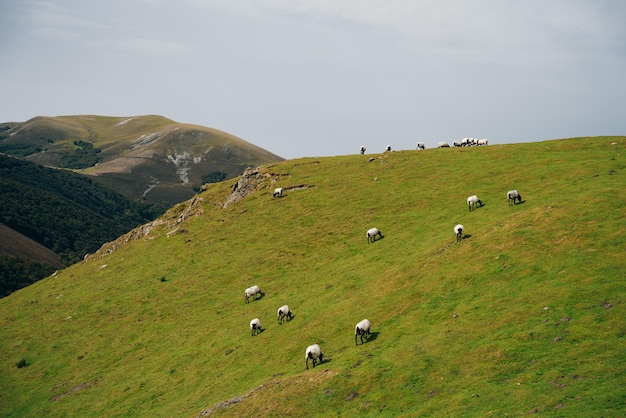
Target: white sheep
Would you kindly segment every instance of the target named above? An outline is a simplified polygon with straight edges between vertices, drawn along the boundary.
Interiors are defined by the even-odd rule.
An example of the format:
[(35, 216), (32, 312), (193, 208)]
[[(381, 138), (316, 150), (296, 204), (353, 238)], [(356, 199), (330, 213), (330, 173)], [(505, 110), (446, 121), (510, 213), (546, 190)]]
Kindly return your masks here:
[(453, 146), (456, 147), (461, 147), (462, 145), (463, 144), (459, 141), (453, 141)]
[(365, 146), (361, 146), (360, 151), (360, 152), (363, 156), (364, 152), (365, 154), (366, 148)]
[(391, 147), (392, 146), (388, 145), (385, 150), (385, 152), (391, 152)]
[(480, 146), (484, 146), (488, 145), (488, 140), (486, 139), (481, 139), (477, 141), (477, 145)]
[(439, 142), (438, 143), (438, 148), (450, 147), (450, 145), (446, 142), (441, 141)]
[(375, 241), (376, 240), (376, 236), (378, 236), (383, 239), (383, 235), (382, 233), (378, 228), (374, 227), (368, 230), (366, 234), (368, 242), (368, 244)]
[(363, 343), (363, 336), (369, 337), (370, 333), (371, 324), (369, 320), (368, 319), (364, 319), (355, 325), (355, 345), (358, 345), (357, 340), (357, 336), (360, 336), (362, 345)]
[(308, 369), (308, 362), (311, 358), (314, 368), (319, 362), (320, 364), (323, 360), (323, 354), (319, 345), (315, 344), (308, 347), (307, 348), (305, 353), (306, 365), (307, 371)]
[(520, 202), (521, 204), (522, 198), (520, 194), (519, 194), (517, 190), (511, 190), (507, 192), (507, 198), (509, 206), (511, 205), (515, 205), (515, 200), (517, 199), (519, 204)]
[(470, 138), (468, 137), (466, 137), (461, 140), (462, 147), (463, 146), (469, 146), (470, 144)]
[(249, 299), (253, 296), (255, 297), (255, 301), (257, 299), (257, 295), (259, 295), (264, 296), (264, 292), (256, 285), (250, 287), (245, 290), (245, 302), (249, 304)]
[(454, 231), (456, 235), (456, 241), (458, 242), (462, 240), (462, 237), (464, 229), (463, 225), (459, 224), (454, 227)]
[(417, 142), (417, 148), (415, 149), (420, 149), (424, 150), (425, 149), (425, 145), (424, 142)]
[(276, 188), (273, 193), (273, 197), (282, 197), (283, 195), (283, 188), (279, 187), (280, 188)]
[(481, 200), (475, 195), (474, 195), (467, 197), (467, 202), (469, 210), (471, 211), (473, 207), (482, 206), (483, 206), (483, 204)]
[(262, 330), (261, 322), (260, 322), (259, 318), (255, 318), (250, 321), (250, 325), (251, 335), (254, 336), (259, 334)]
[(279, 308), (277, 312), (278, 322), (280, 324), (285, 320), (290, 321), (291, 320), (293, 315), (288, 306), (289, 305), (284, 305)]

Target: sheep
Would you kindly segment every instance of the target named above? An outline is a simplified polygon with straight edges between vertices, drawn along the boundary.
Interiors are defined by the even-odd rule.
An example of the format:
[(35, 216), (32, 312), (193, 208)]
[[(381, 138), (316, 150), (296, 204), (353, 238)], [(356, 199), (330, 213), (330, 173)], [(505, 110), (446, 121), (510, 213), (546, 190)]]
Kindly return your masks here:
[(251, 335), (253, 336), (258, 335), (261, 331), (262, 333), (262, 327), (259, 318), (255, 318), (250, 321), (250, 325)]
[(425, 148), (425, 146), (424, 142), (417, 142), (417, 146), (416, 149), (420, 149), (424, 150)]
[(450, 145), (446, 142), (441, 141), (439, 142), (438, 143), (438, 148), (450, 147)]
[(382, 233), (378, 228), (374, 227), (368, 230), (366, 234), (368, 242), (368, 244), (375, 241), (377, 234), (380, 238), (384, 238)]
[(357, 336), (360, 336), (362, 345), (363, 343), (363, 336), (369, 337), (370, 333), (371, 324), (369, 320), (368, 319), (364, 319), (355, 325), (355, 345), (358, 345), (357, 338)]
[(391, 147), (392, 146), (388, 145), (385, 150), (385, 152), (391, 152)]
[(256, 301), (256, 299), (258, 294), (259, 294), (263, 297), (265, 293), (256, 285), (250, 287), (245, 290), (245, 302), (249, 304), (249, 301), (250, 297), (254, 296)]
[(463, 144), (459, 141), (453, 141), (453, 146), (456, 147), (461, 147), (462, 145)]
[(470, 144), (470, 138), (468, 137), (466, 137), (461, 140), (461, 145), (464, 146), (469, 146)]
[(285, 319), (289, 321), (291, 320), (293, 315), (288, 306), (289, 305), (283, 305), (277, 310), (278, 323), (281, 324)]
[(475, 195), (474, 195), (467, 197), (467, 202), (469, 210), (471, 211), (473, 206), (474, 208), (477, 206), (483, 206), (483, 204), (481, 200)]
[(283, 195), (283, 188), (279, 187), (280, 188), (276, 188), (273, 193), (273, 197), (282, 197)]
[(323, 361), (323, 354), (319, 345), (315, 344), (307, 347), (305, 354), (306, 366), (307, 370), (309, 369), (308, 364), (309, 359), (311, 359), (314, 367)]
[(361, 146), (360, 151), (361, 155), (363, 155), (365, 153), (366, 149), (366, 147), (365, 146)]
[(481, 139), (477, 141), (477, 145), (480, 146), (484, 146), (488, 145), (488, 140), (486, 139)]
[(464, 229), (463, 225), (459, 224), (454, 227), (454, 231), (456, 235), (456, 241), (458, 242), (462, 240), (462, 237)]
[(521, 204), (522, 198), (520, 194), (519, 194), (517, 190), (511, 190), (507, 192), (507, 197), (509, 206), (514, 205), (515, 205), (515, 200), (517, 199), (519, 204), (520, 202)]

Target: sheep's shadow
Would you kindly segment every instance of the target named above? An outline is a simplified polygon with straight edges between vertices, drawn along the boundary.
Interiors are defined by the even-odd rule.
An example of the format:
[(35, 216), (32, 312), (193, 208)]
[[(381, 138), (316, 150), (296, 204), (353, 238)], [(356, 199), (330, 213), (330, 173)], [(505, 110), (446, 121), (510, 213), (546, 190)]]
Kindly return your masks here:
[(372, 240), (374, 241), (372, 241), (367, 242), (372, 244), (377, 242), (385, 238), (385, 236), (380, 236), (379, 238)]
[(465, 234), (462, 236), (462, 240), (468, 239), (472, 237), (472, 235), (470, 234)]
[[(370, 333), (367, 337), (363, 339), (363, 343), (361, 344), (356, 344), (359, 345), (366, 344), (372, 341), (375, 341), (377, 338), (380, 332), (370, 332)], [(360, 338), (359, 339), (360, 341)]]
[(287, 323), (292, 321), (296, 316), (296, 315), (292, 313), (290, 320), (289, 318), (285, 319), (277, 324), (282, 325), (286, 322), (287, 322)]

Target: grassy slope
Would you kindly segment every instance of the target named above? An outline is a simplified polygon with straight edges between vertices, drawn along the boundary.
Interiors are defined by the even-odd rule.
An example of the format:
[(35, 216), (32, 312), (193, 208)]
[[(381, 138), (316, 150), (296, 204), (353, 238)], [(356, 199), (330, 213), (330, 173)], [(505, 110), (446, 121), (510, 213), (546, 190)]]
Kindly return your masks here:
[[(247, 395), (244, 401), (216, 411), (217, 415), (355, 414), (476, 415), (521, 415), (537, 411), (550, 415), (623, 416), (625, 410), (625, 259), (625, 137), (601, 137), (475, 148), (393, 152), (368, 163), (369, 155), (290, 160), (265, 168), (278, 181), (224, 210), (216, 204), (230, 192), (230, 182), (214, 184), (202, 196), (205, 213), (184, 222), (184, 233), (169, 236), (164, 228), (103, 258), (83, 262), (0, 301), (0, 352), (8, 353), (0, 363), (0, 414), (12, 416), (39, 415), (122, 415), (193, 416), (224, 400)], [(323, 364), (314, 370), (304, 370), (304, 348), (317, 341), (327, 356)], [(352, 327), (365, 316), (373, 322), (374, 339), (355, 348)], [(263, 287), (266, 297), (244, 305), (243, 290), (254, 283)], [(276, 309), (286, 302), (296, 314), (293, 321), (277, 326)], [(270, 198), (274, 186), (312, 185), (312, 188), (289, 191), (283, 199)], [(368, 246), (364, 232), (372, 226), (380, 227), (386, 238)], [(516, 187), (525, 199), (522, 205), (507, 207), (505, 193)], [(470, 214), (464, 203), (469, 194), (478, 194), (486, 205)], [(248, 321), (258, 316), (267, 330), (250, 338)], [(453, 227), (457, 223), (465, 224), (467, 239), (455, 244)], [(183, 204), (168, 214), (175, 218)], [(22, 358), (30, 365), (16, 368)]]

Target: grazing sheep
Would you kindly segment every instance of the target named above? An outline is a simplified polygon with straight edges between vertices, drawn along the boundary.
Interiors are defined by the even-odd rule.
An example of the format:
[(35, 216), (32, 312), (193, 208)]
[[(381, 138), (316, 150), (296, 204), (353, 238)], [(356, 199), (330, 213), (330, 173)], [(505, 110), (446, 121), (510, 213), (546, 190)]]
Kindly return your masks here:
[(281, 324), (285, 319), (289, 321), (292, 319), (292, 313), (289, 308), (288, 305), (283, 305), (277, 310), (278, 323)]
[(474, 206), (474, 208), (477, 206), (483, 206), (483, 204), (481, 200), (475, 195), (474, 195), (467, 197), (467, 202), (469, 210), (471, 211)]
[(456, 241), (458, 242), (462, 240), (462, 237), (464, 229), (463, 225), (459, 224), (454, 227), (454, 231), (456, 235)]
[(251, 335), (253, 336), (257, 335), (262, 331), (262, 327), (259, 318), (255, 318), (250, 321), (250, 325)]
[(385, 152), (391, 152), (391, 147), (392, 146), (388, 145), (385, 150)]
[(481, 139), (477, 141), (477, 145), (480, 146), (484, 146), (488, 145), (488, 140), (486, 139)]
[(463, 146), (469, 146), (470, 144), (470, 138), (468, 137), (466, 137), (461, 140), (462, 147)]
[(439, 142), (438, 143), (438, 148), (450, 147), (450, 145), (446, 142), (441, 141)]
[(355, 330), (355, 345), (358, 345), (357, 338), (357, 336), (360, 336), (362, 345), (363, 343), (363, 336), (369, 337), (371, 325), (369, 320), (368, 319), (364, 319), (357, 324), (356, 323)]
[(319, 362), (320, 364), (323, 360), (323, 354), (319, 345), (315, 344), (308, 347), (307, 348), (305, 353), (306, 365), (307, 371), (308, 369), (308, 362), (311, 358), (314, 368)]
[(519, 204), (520, 202), (521, 204), (522, 198), (520, 194), (519, 194), (517, 190), (511, 190), (507, 192), (507, 197), (509, 206), (511, 205), (515, 205), (515, 200), (517, 199)]
[(283, 195), (283, 188), (276, 188), (273, 193), (273, 197), (282, 197)]
[(425, 145), (424, 142), (417, 142), (417, 148), (415, 149), (420, 149), (424, 150), (425, 149)]
[(461, 147), (462, 145), (463, 144), (459, 141), (453, 141), (453, 146), (456, 147)]
[(365, 154), (366, 148), (365, 146), (361, 146), (360, 151), (360, 152), (363, 156), (364, 152)]
[(245, 302), (249, 304), (249, 301), (250, 297), (254, 296), (256, 301), (258, 295), (264, 296), (264, 292), (256, 285), (250, 287), (245, 290)]
[(377, 228), (375, 227), (369, 229), (366, 234), (367, 236), (368, 244), (375, 241), (377, 235), (381, 238), (383, 238), (382, 232)]

